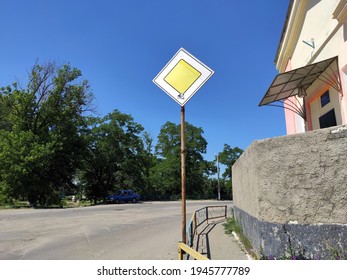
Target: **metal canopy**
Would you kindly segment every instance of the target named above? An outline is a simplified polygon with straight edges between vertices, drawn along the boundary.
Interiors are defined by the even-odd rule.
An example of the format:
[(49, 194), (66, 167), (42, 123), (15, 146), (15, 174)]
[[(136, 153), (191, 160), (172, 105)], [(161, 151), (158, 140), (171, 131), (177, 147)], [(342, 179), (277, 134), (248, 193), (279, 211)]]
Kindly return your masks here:
[[(279, 74), (275, 78), (259, 104), (259, 106), (267, 105), (285, 108), (294, 112), (306, 119), (305, 107), (299, 102), (295, 103), (288, 98), (293, 96), (298, 97), (306, 97), (306, 91), (317, 79), (329, 85), (337, 90), (342, 96), (342, 90), (339, 73), (338, 60), (337, 56), (320, 62), (312, 64), (293, 70)], [(283, 100), (287, 100), (286, 104)], [(276, 102), (278, 104), (270, 104)]]

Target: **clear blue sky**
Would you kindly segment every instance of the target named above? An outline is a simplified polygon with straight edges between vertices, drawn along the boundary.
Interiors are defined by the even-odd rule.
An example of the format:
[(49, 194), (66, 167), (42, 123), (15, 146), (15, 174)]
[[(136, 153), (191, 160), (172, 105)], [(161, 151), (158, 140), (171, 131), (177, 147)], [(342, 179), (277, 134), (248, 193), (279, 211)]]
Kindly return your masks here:
[(116, 109), (133, 116), (136, 122), (141, 123), (155, 141), (162, 125), (167, 121), (180, 123), (180, 106), (151, 81), (181, 46), (187, 50), (215, 71), (214, 75), (195, 95), (186, 105), (186, 121), (204, 130), (204, 136), (208, 143), (206, 159), (212, 160), (215, 154), (222, 151), (224, 143), (245, 149), (255, 140), (273, 137), (286, 134), (283, 109), (257, 106), (277, 73), (273, 62), (279, 42), (288, 6), (290, 0), (256, 0), (252, 1), (222, 0), (70, 0), (51, 1), (47, 0), (0, 0), (0, 87), (18, 81), (25, 85), (28, 72), (37, 59), (43, 63), (49, 60), (54, 60), (59, 64), (68, 63), (81, 70), (85, 79), (89, 80), (94, 94), (98, 113), (102, 116)]

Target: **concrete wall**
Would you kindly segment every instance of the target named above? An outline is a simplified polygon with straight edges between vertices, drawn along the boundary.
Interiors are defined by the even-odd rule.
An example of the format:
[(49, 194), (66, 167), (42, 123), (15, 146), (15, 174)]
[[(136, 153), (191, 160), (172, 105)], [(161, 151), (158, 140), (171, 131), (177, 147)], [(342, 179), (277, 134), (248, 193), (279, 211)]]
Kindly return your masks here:
[[(347, 125), (309, 132), (253, 142), (233, 166), (233, 183), (234, 211), (236, 217), (242, 225), (246, 234), (252, 242), (256, 250), (264, 249), (264, 253), (279, 257), (287, 251), (291, 243), (304, 248), (310, 258), (328, 258), (327, 247), (347, 252)], [(309, 238), (305, 242), (304, 237)]]

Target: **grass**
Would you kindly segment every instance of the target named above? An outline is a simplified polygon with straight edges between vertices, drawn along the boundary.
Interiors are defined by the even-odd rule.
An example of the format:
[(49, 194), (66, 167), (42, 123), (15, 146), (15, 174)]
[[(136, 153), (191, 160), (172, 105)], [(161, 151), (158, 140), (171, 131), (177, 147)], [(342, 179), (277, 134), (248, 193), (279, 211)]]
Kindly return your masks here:
[(226, 234), (231, 235), (233, 234), (233, 232), (238, 236), (243, 246), (245, 251), (254, 259), (258, 259), (257, 255), (254, 253), (252, 244), (251, 243), (248, 238), (247, 238), (243, 232), (241, 225), (233, 218), (228, 218), (226, 222), (227, 223), (222, 224), (224, 225), (224, 229)]
[[(73, 201), (70, 199), (63, 199), (60, 204), (54, 204), (47, 206), (38, 206), (35, 208), (68, 208), (83, 207), (90, 206), (93, 204), (89, 201), (83, 201), (85, 200), (77, 201)], [(3, 209), (13, 209), (28, 208), (32, 208), (29, 203), (28, 201), (18, 200), (10, 200), (12, 201), (8, 201), (5, 203), (0, 203), (0, 210)]]

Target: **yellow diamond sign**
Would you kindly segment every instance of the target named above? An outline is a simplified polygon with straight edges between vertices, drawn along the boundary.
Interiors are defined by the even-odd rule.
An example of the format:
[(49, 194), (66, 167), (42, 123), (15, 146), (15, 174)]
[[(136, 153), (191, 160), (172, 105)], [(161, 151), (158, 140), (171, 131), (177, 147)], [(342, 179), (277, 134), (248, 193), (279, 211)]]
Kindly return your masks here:
[(157, 85), (178, 103), (182, 106), (187, 102), (208, 79), (215, 73), (208, 67), (184, 49), (182, 47), (175, 55), (159, 73), (153, 81)]
[(184, 60), (182, 59), (181, 59), (168, 74), (164, 79), (166, 82), (181, 94), (184, 94), (193, 84), (201, 75), (201, 73)]

